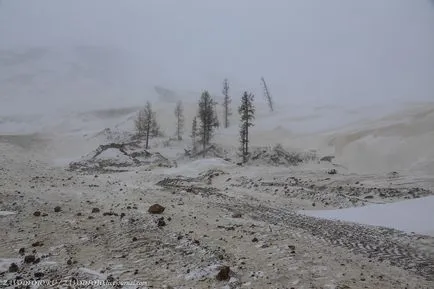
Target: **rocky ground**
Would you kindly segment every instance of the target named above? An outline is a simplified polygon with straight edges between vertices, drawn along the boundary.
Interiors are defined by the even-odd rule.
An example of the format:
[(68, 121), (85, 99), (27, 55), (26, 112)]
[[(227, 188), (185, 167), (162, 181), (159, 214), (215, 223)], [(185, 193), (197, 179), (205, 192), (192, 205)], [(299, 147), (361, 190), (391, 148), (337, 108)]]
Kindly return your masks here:
[[(175, 173), (170, 173), (169, 166), (175, 167), (172, 162), (164, 162), (167, 166), (157, 165), (152, 161), (146, 165), (134, 163), (129, 169), (120, 171), (96, 170), (67, 170), (34, 160), (23, 150), (1, 143), (0, 160), (0, 227), (0, 288), (102, 288), (241, 288), (386, 288), (434, 288), (434, 238), (387, 229), (318, 219), (301, 215), (295, 211), (306, 209), (350, 207), (432, 195), (432, 186), (428, 183), (408, 184), (404, 176), (394, 173), (384, 176), (358, 176), (325, 170), (255, 166), (243, 167), (230, 163), (218, 169), (205, 169), (196, 176), (182, 175), (182, 167)], [(102, 286), (82, 283), (90, 280), (113, 282)], [(26, 283), (32, 280), (40, 282), (28, 287)], [(120, 157), (137, 158), (128, 152)], [(141, 282), (134, 285), (115, 283), (119, 282)]]

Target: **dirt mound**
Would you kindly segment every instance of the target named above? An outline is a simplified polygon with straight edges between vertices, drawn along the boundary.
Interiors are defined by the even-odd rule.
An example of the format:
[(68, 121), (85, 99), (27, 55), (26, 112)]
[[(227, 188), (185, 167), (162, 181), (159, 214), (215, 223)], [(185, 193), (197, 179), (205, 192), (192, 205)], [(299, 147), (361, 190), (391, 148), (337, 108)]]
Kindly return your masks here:
[(126, 171), (128, 168), (142, 166), (172, 167), (172, 163), (158, 152), (152, 153), (144, 149), (142, 144), (139, 140), (135, 142), (123, 143), (112, 143), (104, 145), (100, 145), (95, 151), (85, 156), (79, 161), (70, 163), (69, 170), (88, 172), (98, 171), (100, 172), (108, 171), (106, 172), (115, 171)]
[(282, 146), (278, 144), (271, 148), (267, 147), (258, 148), (254, 149), (250, 156), (249, 163), (252, 164), (270, 165), (275, 166), (296, 166), (303, 162), (316, 160), (316, 154), (313, 152), (289, 152), (285, 150)]

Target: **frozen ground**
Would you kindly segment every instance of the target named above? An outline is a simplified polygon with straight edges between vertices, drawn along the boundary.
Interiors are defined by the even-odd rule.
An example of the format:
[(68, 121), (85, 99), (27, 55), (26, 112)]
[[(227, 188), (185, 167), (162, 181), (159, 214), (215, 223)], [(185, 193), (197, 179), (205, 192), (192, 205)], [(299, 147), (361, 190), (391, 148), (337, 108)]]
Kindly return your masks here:
[[(231, 128), (218, 130), (214, 139), (216, 148), (207, 158), (187, 158), (184, 149), (189, 149), (188, 128), (183, 141), (169, 141), (173, 131), (172, 104), (154, 103), (166, 138), (152, 139), (149, 154), (139, 154), (141, 143), (100, 147), (112, 143), (119, 144), (130, 139), (135, 109), (114, 109), (70, 115), (67, 122), (52, 122), (39, 133), (31, 121), (22, 120), (31, 134), (11, 133), (8, 120), (2, 123), (3, 133), (0, 137), (0, 225), (4, 232), (0, 237), (0, 279), (81, 280), (95, 279), (148, 282), (134, 288), (278, 288), (434, 288), (434, 259), (433, 216), (432, 212), (434, 183), (433, 174), (433, 104), (417, 106), (381, 119), (348, 120), (343, 128), (330, 123), (328, 131), (322, 125), (334, 111), (324, 107), (315, 119), (300, 113), (297, 125), (301, 129), (304, 121), (313, 128), (303, 133), (292, 124), (297, 121), (289, 119), (284, 109), (271, 116), (263, 105), (258, 105), (257, 125), (252, 131), (252, 148), (267, 152), (245, 166), (239, 166), (236, 155), (238, 126), (234, 116)], [(293, 152), (306, 159), (297, 166), (277, 166), (268, 158), (275, 157), (274, 144), (281, 144), (282, 151)], [(222, 265), (230, 267), (230, 278), (224, 282), (215, 279)], [(156, 202), (166, 207), (162, 215), (150, 215), (147, 209)], [(187, 124), (195, 111), (194, 104), (186, 105)], [(318, 160), (327, 155), (336, 156), (331, 162)], [(79, 170), (80, 166), (90, 164), (93, 170)], [(80, 162), (71, 171), (68, 165), (71, 161)], [(380, 150), (385, 144), (390, 148), (386, 153)]]

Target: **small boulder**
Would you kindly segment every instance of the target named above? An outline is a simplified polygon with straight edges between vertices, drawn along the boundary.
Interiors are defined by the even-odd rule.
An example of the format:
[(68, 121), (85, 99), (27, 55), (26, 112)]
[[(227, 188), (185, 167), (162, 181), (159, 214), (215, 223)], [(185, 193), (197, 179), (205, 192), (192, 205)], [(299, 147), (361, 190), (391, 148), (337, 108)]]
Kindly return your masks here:
[(60, 206), (56, 206), (54, 209), (54, 212), (60, 212), (61, 211), (61, 207)]
[(92, 213), (99, 213), (100, 211), (100, 209), (98, 208), (93, 208), (92, 211)]
[(33, 255), (27, 255), (26, 257), (25, 255), (24, 262), (27, 263), (34, 263), (36, 259), (37, 258)]
[(243, 215), (239, 212), (236, 212), (232, 214), (232, 218), (241, 218), (242, 216)]
[(13, 273), (18, 272), (19, 268), (17, 264), (13, 263), (9, 266), (8, 272), (9, 271), (11, 273)]
[(229, 277), (231, 270), (230, 272), (230, 267), (226, 266), (222, 266), (220, 269), (219, 273), (217, 274), (216, 279), (219, 281), (225, 281), (230, 279), (230, 275)]
[(41, 216), (41, 212), (39, 211), (35, 211), (33, 214), (33, 216), (37, 217)]
[(157, 222), (157, 226), (160, 227), (166, 226), (166, 221), (165, 223), (164, 217), (160, 218), (159, 218)]
[(165, 209), (166, 208), (158, 204), (153, 204), (155, 205), (150, 206), (148, 210), (149, 213), (152, 214), (160, 214), (164, 212)]
[(43, 243), (39, 241), (35, 241), (37, 242), (32, 243), (32, 247), (42, 247), (43, 245)]

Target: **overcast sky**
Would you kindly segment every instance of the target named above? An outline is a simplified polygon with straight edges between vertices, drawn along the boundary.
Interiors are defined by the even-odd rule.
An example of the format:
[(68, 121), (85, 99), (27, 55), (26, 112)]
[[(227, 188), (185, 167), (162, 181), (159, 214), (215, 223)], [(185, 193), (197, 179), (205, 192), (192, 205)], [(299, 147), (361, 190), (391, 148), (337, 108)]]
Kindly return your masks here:
[(7, 48), (19, 46), (55, 46), (94, 45), (113, 46), (125, 49), (137, 56), (137, 62), (152, 78), (152, 83), (173, 88), (197, 91), (206, 88), (218, 92), (223, 78), (228, 77), (236, 90), (249, 89), (260, 92), (260, 77), (265, 76), (275, 97), (295, 102), (331, 103), (344, 100), (353, 103), (395, 99), (418, 100), (434, 100), (434, 5), (428, 0), (365, 0), (361, 1), (329, 0), (135, 0), (3, 0), (0, 9), (0, 47)]

